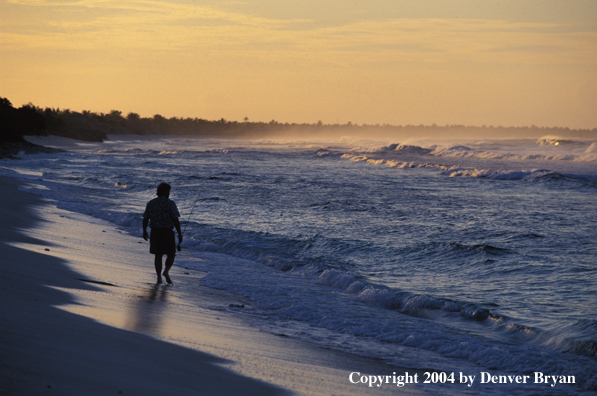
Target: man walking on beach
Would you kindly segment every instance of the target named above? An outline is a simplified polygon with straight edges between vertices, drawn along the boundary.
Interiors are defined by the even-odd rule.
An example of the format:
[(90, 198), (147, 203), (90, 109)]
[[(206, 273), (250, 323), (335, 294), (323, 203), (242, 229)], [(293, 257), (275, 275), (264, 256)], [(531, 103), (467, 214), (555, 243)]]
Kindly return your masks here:
[[(169, 271), (174, 262), (176, 248), (175, 237), (173, 229), (175, 227), (178, 233), (179, 245), (183, 239), (179, 220), (180, 214), (175, 203), (169, 198), (171, 187), (168, 183), (161, 183), (157, 188), (157, 198), (148, 202), (143, 217), (143, 238), (150, 241), (150, 253), (155, 255), (155, 268), (157, 276), (157, 284), (162, 283), (162, 256), (166, 255), (165, 267), (163, 274), (168, 284), (173, 284), (169, 276)], [(148, 235), (147, 230), (148, 224), (151, 229), (151, 236)]]

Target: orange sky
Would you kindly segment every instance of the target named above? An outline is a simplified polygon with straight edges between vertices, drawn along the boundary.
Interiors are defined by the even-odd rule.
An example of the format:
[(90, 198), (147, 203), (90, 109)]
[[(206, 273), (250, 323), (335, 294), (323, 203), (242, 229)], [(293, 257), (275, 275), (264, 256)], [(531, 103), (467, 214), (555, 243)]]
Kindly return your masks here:
[(147, 117), (157, 115), (215, 119), (292, 122), (422, 124), (448, 124), (522, 126), (528, 125), (597, 128), (597, 0), (307, 0), (299, 2), (280, 0), (220, 1), (162, 0), (151, 1), (69, 0), (0, 0), (0, 94), (17, 106), (30, 102), (41, 107), (54, 107), (105, 112), (115, 109)]

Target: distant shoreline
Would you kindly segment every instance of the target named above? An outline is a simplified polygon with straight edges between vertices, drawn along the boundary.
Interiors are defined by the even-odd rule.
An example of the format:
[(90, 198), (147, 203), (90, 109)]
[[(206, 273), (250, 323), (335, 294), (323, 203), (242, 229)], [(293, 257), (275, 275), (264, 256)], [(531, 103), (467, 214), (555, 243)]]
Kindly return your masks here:
[(2, 131), (0, 141), (7, 141), (11, 138), (29, 135), (45, 136), (49, 135), (60, 136), (85, 141), (100, 142), (106, 140), (108, 135), (161, 135), (251, 139), (294, 138), (298, 137), (302, 139), (325, 138), (337, 139), (343, 137), (384, 139), (467, 138), (471, 139), (538, 138), (548, 135), (564, 138), (597, 139), (597, 128), (589, 129), (572, 129), (565, 127), (511, 126), (420, 125), (356, 124), (349, 122), (345, 124), (325, 124), (320, 121), (314, 124), (281, 122), (274, 120), (267, 122), (250, 122), (247, 117), (243, 122), (224, 120), (208, 120), (200, 118), (166, 118), (158, 114), (151, 117), (143, 117), (130, 111), (125, 117), (121, 111), (113, 110), (109, 113), (99, 113), (88, 111), (78, 112), (67, 109), (41, 108), (30, 103), (17, 109), (13, 107), (8, 99), (1, 98), (2, 102)]
[(46, 147), (31, 143), (23, 139), (22, 141), (12, 141), (8, 142), (4, 141), (0, 141), (0, 159), (13, 159), (21, 153), (29, 154), (50, 153), (54, 153), (63, 152), (64, 150), (53, 148)]

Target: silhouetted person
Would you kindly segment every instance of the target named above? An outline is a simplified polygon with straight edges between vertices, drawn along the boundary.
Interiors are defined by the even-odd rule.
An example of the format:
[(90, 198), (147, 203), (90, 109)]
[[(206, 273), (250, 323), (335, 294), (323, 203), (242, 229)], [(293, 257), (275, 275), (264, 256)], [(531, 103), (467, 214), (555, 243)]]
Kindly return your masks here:
[[(165, 268), (163, 274), (169, 284), (173, 284), (169, 276), (169, 271), (174, 262), (176, 248), (175, 237), (173, 229), (175, 227), (178, 233), (179, 245), (183, 239), (179, 220), (180, 214), (175, 203), (169, 198), (171, 187), (168, 183), (161, 183), (157, 188), (157, 195), (158, 197), (148, 202), (143, 218), (143, 238), (150, 241), (150, 253), (155, 255), (155, 268), (157, 276), (157, 283), (162, 283), (161, 271), (162, 269), (162, 256), (166, 254)], [(147, 230), (148, 224), (151, 229), (151, 236), (148, 235)]]

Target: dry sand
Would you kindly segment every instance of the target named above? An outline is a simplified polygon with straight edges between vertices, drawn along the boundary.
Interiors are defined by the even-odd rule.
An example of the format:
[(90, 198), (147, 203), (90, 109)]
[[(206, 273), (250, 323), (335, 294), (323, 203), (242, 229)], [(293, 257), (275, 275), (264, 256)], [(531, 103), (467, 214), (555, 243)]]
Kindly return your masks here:
[[(198, 280), (205, 274), (175, 266), (171, 272), (175, 286), (155, 285), (152, 260), (146, 242), (118, 230), (114, 226), (83, 215), (60, 210), (43, 198), (18, 190), (20, 182), (7, 178), (0, 178), (3, 187), (0, 199), (0, 218), (3, 226), (0, 230), (0, 395), (287, 395), (351, 395), (422, 394), (421, 390), (408, 386), (401, 388), (391, 385), (375, 388), (351, 384), (347, 378), (352, 371), (383, 375), (404, 370), (374, 360), (320, 348), (311, 344), (263, 332), (251, 327), (233, 305), (251, 304), (241, 297), (200, 286)], [(201, 306), (191, 303), (201, 295)], [(190, 260), (183, 250), (179, 258)]]

